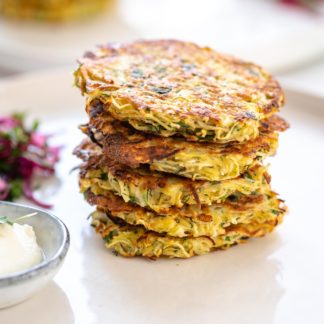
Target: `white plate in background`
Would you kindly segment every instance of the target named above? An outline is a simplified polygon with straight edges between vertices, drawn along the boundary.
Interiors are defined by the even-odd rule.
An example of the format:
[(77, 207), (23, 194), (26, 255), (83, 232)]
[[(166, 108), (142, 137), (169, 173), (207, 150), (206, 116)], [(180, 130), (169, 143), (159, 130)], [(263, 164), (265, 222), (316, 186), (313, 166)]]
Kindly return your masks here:
[(193, 0), (136, 0), (110, 0), (109, 9), (100, 16), (85, 21), (65, 24), (43, 24), (37, 23), (0, 21), (0, 65), (7, 70), (22, 71), (53, 66), (74, 64), (75, 60), (81, 56), (85, 50), (91, 50), (95, 45), (113, 41), (126, 41), (141, 38), (173, 38), (194, 41), (260, 64), (275, 72), (282, 72), (324, 55), (324, 16), (316, 15), (297, 9), (280, 5), (275, 1), (245, 0), (224, 0), (220, 1), (206, 0), (197, 1)]
[(159, 260), (154, 262), (139, 258), (128, 259), (116, 256), (104, 248), (102, 240), (89, 225), (86, 219), (92, 208), (88, 206), (78, 192), (77, 174), (69, 175), (69, 170), (79, 162), (71, 154), (71, 149), (83, 138), (76, 126), (86, 120), (83, 101), (77, 89), (73, 89), (71, 72), (63, 71), (31, 74), (0, 83), (0, 115), (19, 109), (27, 110), (30, 115), (40, 117), (45, 131), (58, 133), (56, 140), (66, 145), (58, 168), (59, 186), (56, 193), (49, 200), (55, 204), (53, 213), (63, 219), (71, 232), (71, 247), (63, 267), (53, 283), (38, 295), (26, 302), (15, 307), (0, 311), (1, 323), (17, 324), (27, 321), (34, 324), (107, 323), (188, 323), (271, 324), (304, 323), (324, 324), (323, 302), (324, 298), (324, 256), (323, 239), (324, 217), (323, 205), (324, 159), (324, 100), (303, 94), (287, 91), (287, 105), (281, 113), (291, 122), (291, 129), (281, 135), (279, 152), (272, 162), (271, 172), (274, 188), (286, 199), (290, 212), (282, 224), (273, 233), (262, 239), (254, 239), (245, 244), (234, 247), (227, 251), (217, 252), (187, 260)]

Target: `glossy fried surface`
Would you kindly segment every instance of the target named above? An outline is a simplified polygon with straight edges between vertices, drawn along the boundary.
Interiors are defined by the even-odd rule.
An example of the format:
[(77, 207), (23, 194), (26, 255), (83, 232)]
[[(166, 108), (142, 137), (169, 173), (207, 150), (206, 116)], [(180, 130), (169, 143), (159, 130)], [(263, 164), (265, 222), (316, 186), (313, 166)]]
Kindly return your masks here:
[(127, 122), (137, 130), (165, 137), (179, 135), (193, 141), (205, 141), (225, 143), (235, 141), (241, 142), (256, 138), (259, 133), (260, 121), (278, 111), (284, 102), (283, 92), (277, 81), (268, 73), (259, 66), (217, 52), (207, 47), (200, 47), (192, 43), (170, 40), (155, 40), (151, 41), (140, 41), (124, 44), (109, 44), (101, 46), (94, 52), (89, 52), (80, 61), (80, 65), (75, 74), (75, 83), (88, 98), (88, 103), (98, 100), (104, 104), (104, 109), (116, 119)]

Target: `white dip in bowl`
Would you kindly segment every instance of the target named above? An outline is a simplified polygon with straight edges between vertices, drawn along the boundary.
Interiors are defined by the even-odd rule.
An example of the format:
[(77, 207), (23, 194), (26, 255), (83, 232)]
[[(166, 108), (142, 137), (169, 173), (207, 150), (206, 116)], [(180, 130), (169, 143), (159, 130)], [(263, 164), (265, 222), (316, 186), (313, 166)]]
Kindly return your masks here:
[(17, 223), (10, 224), (4, 223), (0, 225), (0, 261), (0, 276), (9, 275), (13, 273), (26, 270), (39, 263), (43, 260), (42, 250), (38, 245), (34, 230), (32, 226), (25, 224), (22, 225)]
[[(68, 250), (69, 246), (69, 233), (63, 222), (58, 218), (44, 210), (12, 203), (9, 203), (0, 201), (0, 216), (5, 216), (9, 220), (9, 224), (1, 224), (0, 235), (4, 235), (0, 239), (0, 308), (8, 307), (23, 301), (33, 295), (51, 281), (60, 268)], [(24, 218), (23, 215), (36, 214), (31, 217)], [(14, 224), (17, 219), (20, 224)]]

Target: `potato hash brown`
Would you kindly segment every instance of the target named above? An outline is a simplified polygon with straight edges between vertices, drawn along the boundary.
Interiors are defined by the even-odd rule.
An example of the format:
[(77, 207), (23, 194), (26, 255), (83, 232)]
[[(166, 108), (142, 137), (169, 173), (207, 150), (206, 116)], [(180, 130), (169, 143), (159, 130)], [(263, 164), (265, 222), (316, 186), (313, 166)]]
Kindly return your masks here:
[(236, 244), (246, 242), (249, 238), (256, 237), (261, 237), (271, 232), (277, 224), (281, 223), (282, 219), (282, 214), (278, 215), (271, 220), (261, 223), (252, 222), (247, 224), (238, 224), (227, 227), (225, 233), (216, 237), (215, 239), (206, 236), (196, 237), (187, 237), (179, 238), (148, 231), (142, 226), (133, 226), (114, 218), (109, 217), (103, 212), (97, 211), (92, 214), (92, 225), (104, 240), (106, 247), (114, 250), (114, 252), (125, 257), (143, 256), (148, 258), (155, 259), (163, 256), (173, 258), (189, 258), (198, 255), (202, 255), (218, 249), (226, 249)]
[(148, 41), (144, 40), (126, 44), (109, 44), (99, 47), (95, 52), (87, 52), (75, 74), (75, 83), (87, 98), (88, 107), (97, 100), (103, 103), (105, 111), (109, 112), (114, 118), (128, 123), (136, 129), (140, 131), (166, 137), (177, 135), (182, 136), (192, 141), (203, 141), (225, 143), (235, 141), (241, 142), (257, 138), (261, 121), (278, 111), (284, 103), (284, 94), (279, 84), (272, 76), (259, 66), (217, 52), (207, 47), (201, 47), (192, 43), (173, 40), (158, 40)]

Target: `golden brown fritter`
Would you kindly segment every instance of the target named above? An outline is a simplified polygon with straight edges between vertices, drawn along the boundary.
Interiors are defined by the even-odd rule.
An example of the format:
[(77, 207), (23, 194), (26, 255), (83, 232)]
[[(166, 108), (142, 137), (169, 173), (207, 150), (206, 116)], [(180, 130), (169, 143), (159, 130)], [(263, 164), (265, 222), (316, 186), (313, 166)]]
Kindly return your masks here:
[(164, 256), (172, 258), (189, 258), (196, 255), (201, 255), (215, 250), (228, 248), (239, 243), (243, 243), (252, 237), (261, 237), (271, 232), (278, 223), (281, 223), (283, 214), (278, 215), (272, 219), (262, 223), (253, 221), (249, 223), (233, 225), (226, 228), (225, 233), (218, 236), (213, 239), (205, 236), (197, 237), (185, 237), (181, 238), (168, 236), (145, 230), (143, 226), (132, 226), (115, 218), (110, 218), (104, 213), (97, 211), (92, 214), (92, 225), (101, 236), (105, 242), (106, 247), (113, 249), (115, 253), (119, 254), (125, 257), (143, 256), (153, 259)]
[(196, 180), (218, 181), (235, 178), (242, 174), (258, 160), (260, 161), (269, 156), (274, 155), (277, 147), (278, 137), (276, 130), (283, 129), (284, 121), (278, 117), (273, 117), (266, 121), (263, 121), (260, 136), (253, 140), (240, 144), (229, 144), (199, 143), (189, 142), (179, 138), (172, 137), (166, 138), (149, 135), (136, 131), (130, 127), (119, 121), (114, 119), (110, 114), (103, 113), (100, 106), (93, 107), (90, 123), (80, 128), (95, 142), (102, 146), (104, 154), (108, 156), (111, 160), (117, 161), (132, 168), (136, 168), (144, 164), (148, 164), (151, 170), (155, 170), (175, 174)]
[(100, 211), (106, 212), (107, 214), (120, 219), (131, 225), (142, 225), (147, 229), (162, 234), (178, 237), (195, 237), (206, 236), (212, 238), (225, 233), (227, 227), (237, 224), (246, 224), (253, 221), (260, 223), (276, 219), (279, 214), (283, 214), (285, 210), (284, 206), (275, 193), (271, 192), (261, 195), (255, 195), (236, 197), (235, 201), (229, 200), (221, 204), (213, 204), (210, 206), (188, 205), (181, 208), (171, 208), (167, 211), (158, 213), (141, 207), (131, 203), (125, 203), (123, 199), (106, 190), (105, 195), (95, 195), (91, 191), (87, 191), (84, 196), (91, 205), (96, 205)]
[(216, 52), (208, 47), (200, 47), (192, 43), (170, 40), (155, 40), (151, 41), (138, 41), (126, 44), (109, 44), (99, 47), (96, 51), (85, 54), (75, 75), (75, 83), (87, 97), (89, 106), (94, 101), (98, 100), (104, 104), (104, 109), (116, 119), (127, 122), (137, 130), (165, 137), (179, 135), (193, 141), (204, 141), (224, 143), (235, 141), (241, 142), (256, 138), (259, 133), (260, 121), (278, 111), (284, 102), (283, 92), (277, 81), (259, 66)]
[(242, 175), (236, 178), (219, 182), (199, 181), (195, 181), (185, 178), (149, 170), (143, 167), (132, 169), (110, 159), (103, 153), (97, 145), (86, 141), (75, 150), (75, 154), (81, 157), (85, 162), (81, 167), (80, 176), (80, 184), (81, 192), (85, 192), (89, 189), (94, 193), (98, 195), (104, 195), (107, 190), (110, 190), (123, 198), (125, 202), (133, 202), (143, 207), (147, 207), (158, 212), (168, 210), (171, 206), (182, 207), (186, 204), (205, 204), (220, 203), (226, 200), (230, 196), (255, 194), (269, 191), (269, 187), (270, 177), (267, 172), (265, 167), (258, 164), (248, 170)]

